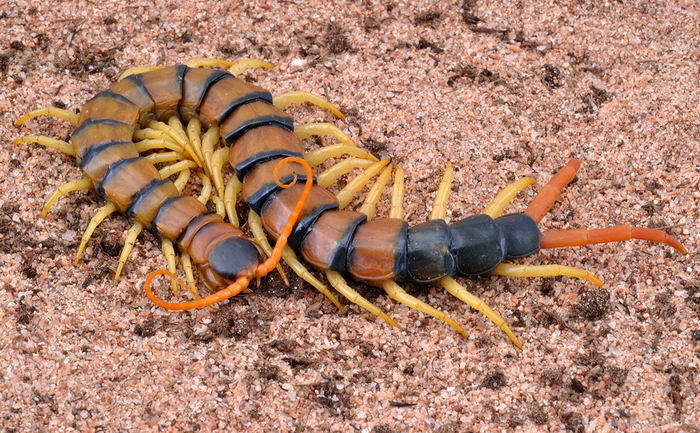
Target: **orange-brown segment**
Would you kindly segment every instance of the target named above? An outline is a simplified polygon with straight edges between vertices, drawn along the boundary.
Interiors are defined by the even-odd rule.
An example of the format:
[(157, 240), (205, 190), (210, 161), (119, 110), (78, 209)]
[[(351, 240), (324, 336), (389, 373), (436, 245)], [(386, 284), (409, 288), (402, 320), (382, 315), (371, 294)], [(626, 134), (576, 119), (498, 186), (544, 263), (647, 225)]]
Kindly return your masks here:
[(207, 93), (209, 88), (217, 81), (226, 76), (231, 76), (224, 71), (204, 68), (190, 68), (185, 75), (183, 83), (183, 96), (180, 102), (179, 111), (183, 120), (188, 121), (197, 115), (197, 112)]
[(145, 88), (141, 79), (141, 75), (133, 75), (116, 82), (110, 86), (110, 90), (115, 93), (122, 95), (138, 107), (140, 115), (140, 121), (142, 125), (153, 118), (153, 114), (154, 102)]
[(91, 146), (116, 141), (122, 142), (131, 141), (135, 127), (135, 124), (124, 123), (108, 119), (97, 119), (86, 121), (71, 134), (71, 142), (75, 150), (76, 154), (82, 158), (85, 153)]
[(212, 222), (202, 227), (194, 236), (189, 246), (188, 251), (194, 263), (198, 264), (202, 264), (208, 261), (209, 253), (213, 248), (226, 239), (233, 237), (243, 237), (242, 231), (228, 223), (220, 222)]
[(232, 143), (247, 130), (255, 126), (270, 125), (274, 124), (293, 131), (293, 120), (283, 111), (268, 102), (259, 101), (244, 104), (239, 107), (223, 121), (220, 127), (220, 137), (228, 144)]
[(137, 106), (122, 96), (118, 94), (107, 91), (98, 94), (82, 106), (79, 121), (80, 124), (91, 119), (110, 119), (130, 124), (136, 123), (139, 115), (139, 110)]
[(184, 74), (188, 68), (183, 65), (177, 65), (145, 73), (141, 75), (141, 79), (150, 96), (154, 102), (155, 115), (158, 120), (168, 120), (171, 116), (178, 115), (178, 105), (182, 97), (182, 83)]
[(176, 241), (194, 219), (207, 213), (207, 208), (200, 202), (196, 198), (188, 196), (181, 196), (171, 200), (164, 204), (158, 212), (153, 222), (159, 233), (164, 237), (173, 241)]
[(241, 105), (259, 99), (265, 100), (271, 103), (272, 97), (268, 91), (258, 86), (241, 80), (230, 75), (219, 80), (211, 86), (199, 108), (200, 119), (205, 127), (216, 125), (223, 121), (231, 112)]
[[(349, 243), (352, 239), (352, 235), (359, 222), (366, 219), (366, 215), (358, 212), (341, 210), (324, 212), (315, 223), (302, 244), (301, 253), (306, 261), (323, 270), (331, 269), (343, 272), (346, 266), (345, 259)], [(341, 253), (342, 258), (337, 256)]]
[(361, 224), (357, 229), (348, 259), (348, 272), (358, 279), (372, 281), (383, 281), (391, 279), (397, 274), (395, 272), (397, 261), (401, 259), (405, 251), (399, 251), (400, 246), (405, 244), (407, 225), (402, 219), (378, 219)]
[(134, 198), (131, 208), (128, 210), (130, 215), (145, 226), (149, 227), (161, 206), (169, 199), (179, 195), (179, 191), (172, 181), (166, 180), (155, 184), (146, 190), (139, 192), (138, 196)]
[(137, 158), (124, 160), (114, 164), (109, 167), (100, 186), (106, 195), (117, 207), (120, 211), (124, 212), (130, 207), (135, 194), (156, 180), (160, 180), (160, 176), (158, 171), (153, 165), (143, 158)]
[(185, 251), (189, 251), (190, 244), (198, 231), (208, 224), (216, 222), (222, 222), (222, 218), (217, 214), (204, 214), (193, 219), (187, 226), (184, 232), (181, 236), (178, 242), (181, 249)]
[(102, 180), (108, 167), (112, 164), (122, 160), (135, 158), (139, 155), (133, 142), (126, 141), (124, 142), (111, 142), (100, 145), (93, 146), (84, 156), (80, 164), (80, 166), (86, 176), (97, 186)]
[[(280, 191), (266, 206), (262, 211), (262, 222), (267, 232), (275, 239), (279, 236), (286, 224), (296, 204), (301, 196), (305, 185), (297, 184), (289, 188)], [(302, 220), (320, 206), (333, 205), (337, 205), (337, 199), (332, 193), (318, 186), (315, 185), (311, 188), (309, 196), (302, 209), (298, 221)]]

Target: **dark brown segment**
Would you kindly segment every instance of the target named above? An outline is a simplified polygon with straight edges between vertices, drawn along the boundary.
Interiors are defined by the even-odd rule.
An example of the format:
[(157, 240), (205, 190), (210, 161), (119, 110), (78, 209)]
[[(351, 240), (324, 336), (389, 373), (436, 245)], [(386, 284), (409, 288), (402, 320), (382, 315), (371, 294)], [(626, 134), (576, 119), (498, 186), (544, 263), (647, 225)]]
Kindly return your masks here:
[(110, 90), (115, 93), (122, 95), (138, 107), (140, 116), (139, 117), (140, 123), (144, 125), (153, 118), (154, 103), (142, 82), (140, 73), (136, 75), (132, 75), (114, 83), (110, 86)]
[(366, 220), (366, 215), (352, 211), (339, 210), (324, 212), (315, 223), (303, 242), (301, 252), (305, 260), (318, 268), (324, 270), (330, 269), (340, 272), (344, 272), (346, 268), (346, 260), (348, 248), (358, 224)]
[(81, 107), (81, 111), (79, 119), (79, 125), (91, 119), (111, 119), (125, 123), (134, 124), (138, 120), (139, 112), (138, 107), (127, 99), (120, 95), (109, 91), (105, 91), (98, 94), (91, 99)]
[(80, 163), (80, 167), (88, 178), (96, 185), (101, 183), (108, 167), (116, 162), (127, 159), (131, 159), (139, 156), (134, 143), (130, 141), (124, 142), (110, 142), (93, 146), (88, 149)]
[(235, 140), (249, 129), (265, 125), (275, 125), (293, 131), (293, 119), (284, 112), (270, 103), (261, 101), (247, 103), (239, 107), (228, 116), (223, 122), (220, 127), (220, 137), (230, 146)]
[(120, 161), (109, 166), (102, 182), (98, 188), (101, 191), (115, 204), (120, 211), (124, 212), (129, 209), (135, 194), (155, 180), (160, 180), (160, 176), (158, 170), (149, 162), (142, 158), (133, 158)]
[[(242, 197), (255, 211), (259, 213), (261, 208), (268, 196), (280, 188), (275, 182), (274, 173), (274, 168), (281, 161), (278, 159), (262, 163), (256, 166), (245, 176), (242, 189)], [(286, 184), (292, 180), (295, 174), (297, 177), (297, 182), (302, 183), (306, 180), (305, 170), (301, 164), (292, 162), (284, 164), (280, 169), (278, 174), (280, 182)]]
[(124, 123), (110, 119), (93, 119), (85, 122), (78, 127), (71, 135), (71, 142), (78, 156), (82, 158), (90, 147), (111, 142), (118, 141), (122, 142), (131, 141), (135, 128), (135, 124)]
[(188, 225), (178, 241), (178, 244), (183, 251), (188, 251), (192, 240), (200, 229), (208, 224), (216, 222), (222, 222), (222, 218), (217, 214), (208, 213), (194, 218)]
[(180, 115), (184, 121), (188, 121), (197, 115), (197, 112), (205, 97), (210, 87), (217, 81), (227, 76), (232, 76), (224, 71), (202, 68), (190, 68), (185, 75), (183, 83), (183, 96), (179, 108)]
[(179, 196), (165, 202), (161, 207), (154, 218), (153, 223), (160, 235), (172, 241), (176, 241), (195, 218), (207, 213), (207, 208), (195, 198), (190, 196)]
[(197, 231), (192, 240), (189, 246), (188, 251), (194, 263), (198, 264), (207, 263), (210, 251), (220, 243), (229, 238), (238, 237), (243, 237), (242, 231), (228, 223), (220, 222), (212, 222), (207, 224)]
[(146, 187), (142, 190), (134, 197), (133, 202), (129, 210), (129, 216), (133, 218), (147, 227), (150, 227), (152, 221), (161, 207), (168, 199), (179, 196), (179, 191), (172, 181), (165, 179), (166, 180), (157, 181)]
[(257, 100), (272, 102), (272, 96), (268, 91), (260, 87), (229, 75), (215, 82), (206, 94), (204, 99), (199, 107), (200, 119), (205, 127), (209, 127), (221, 123), (226, 117), (240, 106)]
[[(267, 232), (275, 239), (279, 237), (304, 189), (304, 184), (298, 184), (287, 189), (282, 190), (273, 197), (268, 200), (263, 209), (261, 215), (263, 224)], [(338, 202), (335, 196), (327, 190), (318, 186), (314, 185), (311, 190), (309, 196), (302, 209), (295, 231), (304, 226), (304, 219), (308, 216), (312, 216), (319, 207), (326, 208), (338, 207)]]
[(348, 272), (356, 278), (371, 281), (384, 281), (394, 278), (401, 261), (405, 259), (405, 249), (407, 225), (402, 219), (378, 219), (361, 224), (355, 234), (348, 259)]
[(141, 79), (145, 87), (154, 103), (155, 114), (157, 119), (166, 121), (172, 116), (178, 116), (178, 105), (182, 97), (182, 87), (183, 77), (188, 67), (183, 65), (177, 65), (145, 73), (141, 75)]

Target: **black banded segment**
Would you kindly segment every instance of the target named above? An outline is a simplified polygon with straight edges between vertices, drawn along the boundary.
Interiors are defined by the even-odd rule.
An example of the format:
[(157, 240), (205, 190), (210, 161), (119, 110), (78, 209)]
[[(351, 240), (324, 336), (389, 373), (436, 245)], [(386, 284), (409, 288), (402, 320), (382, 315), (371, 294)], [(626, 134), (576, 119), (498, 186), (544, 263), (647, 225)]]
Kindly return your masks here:
[(505, 258), (505, 241), (499, 228), (490, 216), (483, 214), (469, 217), (449, 225), (451, 251), (460, 274), (465, 275), (479, 275), (490, 271), (498, 265)]
[(290, 236), (289, 235), (288, 243), (292, 249), (297, 250), (310, 230), (311, 230), (314, 224), (324, 211), (337, 209), (340, 205), (337, 203), (324, 203), (320, 204), (303, 217), (299, 219)]
[[(265, 184), (250, 196), (246, 198), (246, 201), (251, 208), (257, 213), (259, 213), (269, 197), (273, 194), (276, 194), (282, 187), (273, 182), (270, 182)], [(297, 183), (304, 184), (308, 178), (303, 174), (290, 174), (279, 179), (281, 184), (286, 185), (293, 181), (296, 175)], [(315, 178), (314, 183), (315, 185)]]
[(248, 172), (259, 164), (275, 159), (287, 157), (294, 157), (303, 158), (303, 154), (287, 150), (280, 149), (267, 152), (261, 152), (251, 156), (235, 165), (234, 167), (239, 180), (243, 181)]
[(360, 224), (361, 224), (367, 220), (367, 215), (360, 215), (350, 223), (342, 237), (338, 242), (337, 247), (332, 254), (329, 266), (331, 270), (341, 273), (345, 273), (347, 270), (347, 263), (350, 246), (353, 240), (356, 231)]
[(97, 192), (103, 195), (105, 194), (105, 186), (109, 184), (113, 178), (119, 175), (120, 171), (123, 170), (131, 164), (140, 159), (143, 159), (140, 157), (133, 157), (118, 161), (108, 166), (103, 179), (101, 183), (97, 187)]
[(133, 144), (132, 142), (122, 141), (110, 141), (108, 142), (92, 146), (85, 152), (78, 166), (85, 172), (85, 168), (93, 164), (95, 158), (98, 158), (102, 152), (115, 147), (121, 146), (127, 144)]
[(110, 141), (104, 143), (89, 147), (79, 165), (87, 177), (90, 178), (95, 185), (101, 183), (107, 169), (112, 164), (121, 160), (138, 157), (139, 154), (135, 146), (132, 142), (122, 141)]
[(184, 77), (182, 92), (182, 97), (179, 107), (179, 111), (182, 118), (187, 121), (196, 115), (198, 110), (212, 85), (223, 78), (232, 76), (224, 71), (220, 70), (200, 68), (189, 68)]
[(541, 235), (536, 222), (530, 217), (523, 213), (515, 213), (502, 216), (495, 219), (495, 223), (500, 229), (505, 240), (505, 254), (506, 258), (515, 258), (522, 257), (534, 254), (539, 251)]
[(111, 119), (91, 119), (82, 123), (71, 135), (71, 141), (78, 157), (83, 158), (87, 151), (93, 146), (99, 145), (110, 142), (119, 141), (125, 142), (131, 140), (135, 128), (134, 124), (126, 123)]
[(223, 137), (227, 145), (231, 145), (234, 141), (248, 130), (256, 127), (270, 125), (278, 126), (286, 129), (290, 131), (294, 130), (293, 120), (291, 117), (271, 115), (268, 115), (248, 120), (242, 123), (235, 129), (228, 133)]
[(450, 252), (450, 235), (448, 227), (444, 220), (431, 220), (408, 229), (407, 246), (407, 274), (412, 282), (419, 283), (427, 283), (435, 281), (445, 276), (451, 276), (455, 274), (456, 270), (454, 259)]
[(155, 180), (141, 189), (133, 196), (131, 205), (127, 211), (127, 217), (133, 218), (135, 213), (139, 213), (139, 208), (143, 206), (149, 195), (163, 185), (172, 182), (168, 179), (164, 179), (160, 180)]

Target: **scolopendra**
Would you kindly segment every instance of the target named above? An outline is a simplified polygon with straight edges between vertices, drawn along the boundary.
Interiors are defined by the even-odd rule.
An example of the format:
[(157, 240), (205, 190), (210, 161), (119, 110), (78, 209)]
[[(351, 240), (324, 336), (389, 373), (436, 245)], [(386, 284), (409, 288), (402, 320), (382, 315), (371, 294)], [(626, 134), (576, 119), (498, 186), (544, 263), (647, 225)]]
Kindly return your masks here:
[[(581, 161), (572, 159), (541, 189), (523, 213), (502, 214), (517, 193), (535, 182), (526, 176), (508, 185), (478, 214), (449, 224), (444, 220), (453, 173), (449, 162), (437, 194), (429, 221), (410, 227), (403, 219), (403, 171), (386, 161), (380, 161), (354, 144), (349, 136), (331, 124), (324, 123), (295, 126), (292, 118), (282, 110), (291, 103), (310, 102), (342, 118), (342, 113), (322, 97), (305, 92), (291, 92), (274, 97), (269, 91), (235, 77), (249, 67), (270, 67), (264, 62), (249, 59), (233, 63), (215, 59), (193, 59), (183, 66), (134, 68), (122, 74), (121, 79), (83, 105), (79, 115), (53, 107), (30, 112), (18, 119), (17, 126), (38, 115), (49, 114), (67, 120), (76, 126), (69, 143), (44, 136), (25, 136), (14, 142), (36, 142), (78, 157), (84, 178), (64, 184), (48, 199), (42, 217), (64, 193), (93, 187), (109, 201), (91, 220), (78, 250), (78, 261), (92, 232), (106, 216), (119, 209), (133, 220), (117, 269), (117, 280), (133, 244), (143, 228), (149, 228), (162, 237), (162, 249), (168, 261), (168, 270), (153, 271), (145, 280), (145, 293), (154, 303), (168, 309), (190, 309), (210, 305), (244, 291), (252, 279), (259, 278), (277, 267), (281, 257), (297, 273), (342, 309), (335, 295), (297, 259), (297, 254), (325, 275), (332, 287), (349, 300), (397, 327), (391, 318), (349, 286), (346, 276), (382, 287), (392, 299), (444, 321), (464, 335), (466, 331), (443, 312), (406, 293), (398, 283), (437, 284), (490, 319), (520, 348), (519, 341), (498, 314), (457, 282), (453, 277), (492, 274), (514, 277), (572, 276), (603, 284), (586, 270), (560, 265), (527, 266), (503, 263), (508, 259), (530, 256), (541, 249), (638, 239), (666, 243), (685, 255), (685, 247), (663, 231), (622, 225), (605, 229), (539, 230), (538, 223), (554, 204), (565, 186), (573, 180)], [(165, 302), (152, 293), (152, 280), (162, 274), (173, 278), (173, 294), (177, 296), (183, 286), (197, 299), (183, 302)], [(340, 143), (305, 153), (302, 140), (313, 135), (334, 135)], [(238, 226), (235, 205), (238, 194), (249, 207), (248, 224), (254, 239), (247, 238)], [(389, 218), (374, 219), (378, 200), (393, 176)], [(199, 200), (181, 193), (194, 167), (204, 185)], [(356, 167), (365, 170), (336, 195), (325, 188)], [(357, 192), (374, 177), (378, 177), (359, 211), (345, 210)], [(198, 266), (202, 280), (214, 292), (202, 299), (194, 284), (190, 261)], [(341, 155), (351, 155), (315, 177), (309, 168)], [(187, 283), (176, 278), (173, 242), (179, 246)], [(225, 184), (223, 169), (227, 158), (236, 173)], [(209, 213), (206, 206), (213, 182), (216, 193), (212, 198), (218, 212)], [(153, 164), (175, 162), (158, 170)], [(274, 249), (268, 244), (267, 235), (276, 240)], [(269, 257), (261, 262), (261, 249)], [(218, 141), (225, 146), (214, 150)]]

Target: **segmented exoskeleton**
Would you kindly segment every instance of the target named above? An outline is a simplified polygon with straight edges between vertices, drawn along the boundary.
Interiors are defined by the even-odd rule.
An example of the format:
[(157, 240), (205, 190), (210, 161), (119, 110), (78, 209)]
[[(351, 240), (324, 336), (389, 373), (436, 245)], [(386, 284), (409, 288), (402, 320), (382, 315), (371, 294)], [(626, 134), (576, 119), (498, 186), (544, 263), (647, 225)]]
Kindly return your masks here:
[[(302, 92), (291, 92), (276, 98), (264, 89), (236, 78), (235, 74), (202, 66), (226, 66), (234, 73), (248, 66), (266, 66), (256, 62), (235, 64), (211, 59), (196, 59), (185, 65), (136, 69), (86, 103), (78, 116), (54, 108), (34, 111), (20, 119), (19, 124), (38, 114), (55, 114), (77, 124), (69, 144), (45, 137), (26, 137), (17, 141), (36, 141), (78, 156), (85, 178), (60, 188), (46, 206), (50, 207), (66, 191), (93, 186), (110, 201), (98, 216), (120, 210), (136, 222), (126, 241), (132, 244), (143, 227), (150, 227), (162, 237), (170, 271), (155, 271), (146, 280), (146, 293), (156, 304), (173, 310), (201, 307), (234, 295), (246, 288), (250, 280), (273, 270), (282, 255), (293, 270), (342, 308), (330, 291), (297, 261), (294, 252), (326, 275), (332, 286), (348, 299), (396, 326), (395, 321), (348, 286), (343, 275), (383, 287), (390, 297), (440, 319), (464, 334), (464, 330), (444, 313), (407, 294), (397, 283), (438, 284), (486, 315), (519, 346), (519, 342), (497, 314), (453, 279), (457, 275), (493, 274), (522, 277), (568, 275), (602, 283), (584, 270), (559, 265), (521, 266), (506, 264), (503, 260), (531, 255), (540, 249), (636, 239), (667, 243), (683, 254), (685, 250), (679, 242), (660, 230), (624, 226), (595, 230), (540, 230), (536, 226), (574, 176), (581, 162), (572, 160), (545, 186), (523, 213), (502, 215), (503, 209), (520, 190), (535, 182), (525, 177), (504, 188), (481, 214), (448, 224), (444, 219), (452, 174), (449, 164), (439, 189), (430, 221), (411, 227), (402, 219), (403, 171), (385, 161), (380, 161), (355, 146), (349, 137), (328, 123), (295, 127), (292, 118), (281, 110), (290, 103), (309, 101), (343, 115), (323, 98)], [(167, 242), (177, 242), (184, 257), (192, 257), (204, 281), (215, 293), (203, 299), (178, 303), (163, 302), (150, 291), (153, 277), (174, 271), (174, 256)], [(209, 213), (202, 201), (180, 193), (187, 179), (171, 182), (167, 176), (201, 166), (203, 180), (213, 179), (218, 195), (215, 200), (219, 213)], [(250, 208), (248, 220), (257, 242), (247, 239), (236, 225), (235, 196), (238, 192)], [(342, 143), (305, 154), (301, 140), (311, 135), (334, 134)], [(390, 218), (373, 219), (378, 199), (394, 172)], [(376, 175), (380, 174), (360, 211), (345, 210), (355, 193)], [(325, 188), (355, 167), (366, 170), (336, 196)], [(315, 178), (308, 167), (345, 153), (356, 156), (335, 165)], [(236, 174), (224, 187), (222, 168), (226, 155)], [(166, 151), (142, 156), (138, 153), (156, 148), (174, 149), (176, 155), (165, 158)], [(160, 171), (152, 164), (182, 160)], [(278, 241), (273, 252), (261, 230)], [(260, 264), (258, 246), (272, 257)], [(90, 225), (80, 251), (99, 221)], [(213, 151), (216, 140), (231, 148)], [(187, 286), (198, 297), (189, 276)], [(210, 130), (200, 137), (200, 124)], [(186, 134), (178, 118), (188, 122)], [(229, 223), (223, 223), (223, 214), (228, 214)], [(188, 259), (182, 262), (188, 275)]]

